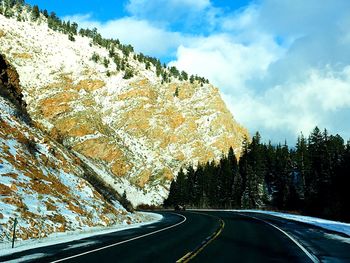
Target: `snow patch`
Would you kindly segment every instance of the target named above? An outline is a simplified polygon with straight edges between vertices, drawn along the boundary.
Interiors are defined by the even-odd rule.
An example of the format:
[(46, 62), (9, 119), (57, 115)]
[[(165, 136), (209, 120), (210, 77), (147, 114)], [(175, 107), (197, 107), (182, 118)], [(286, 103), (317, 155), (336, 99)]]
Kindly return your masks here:
[(145, 222), (128, 225), (118, 225), (107, 227), (87, 227), (82, 230), (78, 231), (69, 231), (62, 233), (56, 233), (52, 234), (45, 238), (39, 239), (34, 239), (17, 242), (13, 250), (10, 243), (4, 244), (0, 243), (0, 256), (8, 255), (19, 252), (31, 249), (49, 246), (53, 245), (60, 244), (83, 239), (88, 238), (94, 236), (106, 234), (121, 231), (128, 229), (138, 228), (144, 226), (149, 225), (160, 221), (163, 219), (163, 215), (153, 213), (145, 212), (140, 212), (136, 213), (144, 218), (145, 218)]

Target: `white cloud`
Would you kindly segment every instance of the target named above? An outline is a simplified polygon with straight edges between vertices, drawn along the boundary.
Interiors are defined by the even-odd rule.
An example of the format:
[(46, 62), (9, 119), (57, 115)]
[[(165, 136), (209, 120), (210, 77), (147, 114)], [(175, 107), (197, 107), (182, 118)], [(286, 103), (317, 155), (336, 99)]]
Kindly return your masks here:
[(274, 86), (260, 94), (237, 96), (224, 94), (224, 99), (239, 120), (245, 120), (246, 125), (262, 131), (269, 139), (282, 141), (287, 138), (292, 142), (296, 135), (302, 131), (306, 135), (317, 125), (327, 128), (333, 132), (339, 133), (347, 138), (350, 138), (350, 126), (347, 120), (345, 123), (334, 122), (337, 120), (347, 119), (349, 115), (350, 103), (350, 67), (346, 67), (342, 71), (335, 74), (333, 69), (327, 68), (323, 70), (311, 70), (306, 73), (307, 77), (304, 81), (287, 83), (281, 86)]
[(230, 38), (230, 36), (225, 34), (221, 34), (203, 38), (196, 38), (188, 47), (180, 46), (177, 52), (177, 60), (170, 63), (170, 65), (174, 65), (190, 73), (205, 76), (221, 88), (222, 91), (236, 93), (243, 92), (247, 92), (245, 82), (253, 76), (259, 76), (263, 75), (267, 68), (276, 58), (276, 54), (280, 53), (277, 46), (272, 43), (245, 45)]
[(143, 18), (152, 16), (153, 19), (170, 20), (186, 15), (190, 15), (194, 13), (198, 13), (201, 12), (207, 8), (211, 7), (210, 0), (151, 0), (153, 1), (145, 0), (129, 0), (126, 6), (126, 8), (132, 16), (141, 17)]
[(126, 6), (126, 10), (130, 13), (130, 15), (138, 19), (144, 19), (149, 20), (156, 24), (168, 27), (168, 28), (175, 27), (181, 27), (182, 31), (196, 32), (199, 27), (203, 30), (210, 30), (212, 22), (220, 10), (218, 8), (214, 8), (210, 0), (151, 0), (153, 1), (145, 0), (129, 0)]
[(287, 138), (292, 142), (301, 130), (306, 134), (317, 125), (328, 128), (333, 132), (337, 132), (346, 137), (350, 137), (350, 124), (336, 120), (339, 119), (345, 120), (350, 111), (350, 76), (349, 72), (350, 58), (349, 32), (350, 2), (338, 0), (330, 2), (308, 1), (286, 1), (264, 0), (236, 13), (227, 15), (221, 19), (221, 35), (212, 36), (188, 46), (179, 46), (176, 60), (171, 62), (180, 68), (206, 76), (222, 90), (224, 99), (238, 121), (247, 126), (251, 132), (261, 130), (266, 137), (275, 141)]
[(256, 25), (255, 24), (259, 15), (259, 11), (258, 6), (254, 5), (250, 5), (243, 10), (239, 13), (234, 13), (223, 18), (221, 22), (221, 26), (222, 30), (229, 31), (235, 31), (235, 32), (239, 31), (244, 30), (248, 27), (252, 27)]
[(75, 15), (73, 16), (65, 17), (65, 19), (75, 21), (83, 28), (92, 28), (96, 27), (101, 34), (105, 37), (119, 39), (122, 43), (133, 45), (136, 51), (155, 56), (168, 56), (182, 43), (189, 41), (190, 38), (183, 35), (177, 32), (171, 32), (155, 26), (146, 20), (141, 20), (131, 17), (125, 17), (120, 19), (112, 20), (103, 23), (92, 19), (90, 15)]

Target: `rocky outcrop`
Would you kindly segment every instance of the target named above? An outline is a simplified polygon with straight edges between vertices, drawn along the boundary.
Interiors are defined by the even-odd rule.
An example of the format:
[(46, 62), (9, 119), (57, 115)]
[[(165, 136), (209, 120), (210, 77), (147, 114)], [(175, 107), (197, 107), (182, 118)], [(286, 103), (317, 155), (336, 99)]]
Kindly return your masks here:
[(23, 117), (27, 121), (31, 120), (27, 112), (26, 106), (27, 106), (23, 98), (22, 90), (20, 86), (20, 81), (18, 73), (10, 63), (7, 61), (5, 56), (0, 54), (0, 95), (14, 104), (18, 111), (19, 115)]

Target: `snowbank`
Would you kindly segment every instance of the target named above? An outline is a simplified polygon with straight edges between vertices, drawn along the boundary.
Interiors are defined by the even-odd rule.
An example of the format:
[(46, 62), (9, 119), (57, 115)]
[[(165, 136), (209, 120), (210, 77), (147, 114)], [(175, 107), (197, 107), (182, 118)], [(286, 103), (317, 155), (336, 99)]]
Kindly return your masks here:
[(137, 228), (146, 225), (152, 224), (161, 220), (162, 220), (163, 216), (159, 214), (142, 212), (138, 212), (138, 214), (144, 218), (145, 222), (128, 225), (122, 225), (122, 224), (109, 227), (87, 227), (82, 230), (76, 231), (69, 231), (61, 233), (56, 233), (52, 234), (45, 238), (39, 239), (31, 239), (23, 241), (16, 242), (13, 250), (10, 242), (4, 243), (0, 243), (0, 256), (8, 255), (11, 254), (31, 249), (54, 245), (79, 240), (90, 237), (124, 230), (128, 229)]
[(257, 210), (235, 210), (233, 211), (240, 212), (251, 212), (258, 213), (267, 214), (287, 219), (305, 223), (320, 227), (324, 229), (325, 229), (342, 233), (348, 235), (350, 238), (350, 224), (341, 222), (322, 219), (314, 217), (297, 215), (278, 212), (267, 211)]

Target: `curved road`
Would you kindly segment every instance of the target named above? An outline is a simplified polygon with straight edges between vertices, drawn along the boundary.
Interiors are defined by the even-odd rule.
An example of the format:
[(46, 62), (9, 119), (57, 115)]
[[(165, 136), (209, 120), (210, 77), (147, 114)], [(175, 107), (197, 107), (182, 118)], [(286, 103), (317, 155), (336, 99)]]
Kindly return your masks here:
[[(46, 247), (29, 250), (4, 257), (0, 257), (0, 261), (15, 260), (25, 260), (35, 262), (149, 262), (205, 262), (350, 262), (350, 238), (333, 232), (327, 232), (316, 227), (271, 216), (254, 213), (240, 213), (225, 211), (188, 211), (179, 213), (165, 212), (159, 212), (164, 217), (162, 221), (146, 226), (88, 238), (72, 242)], [(40, 258), (31, 259), (30, 256), (37, 256)]]

